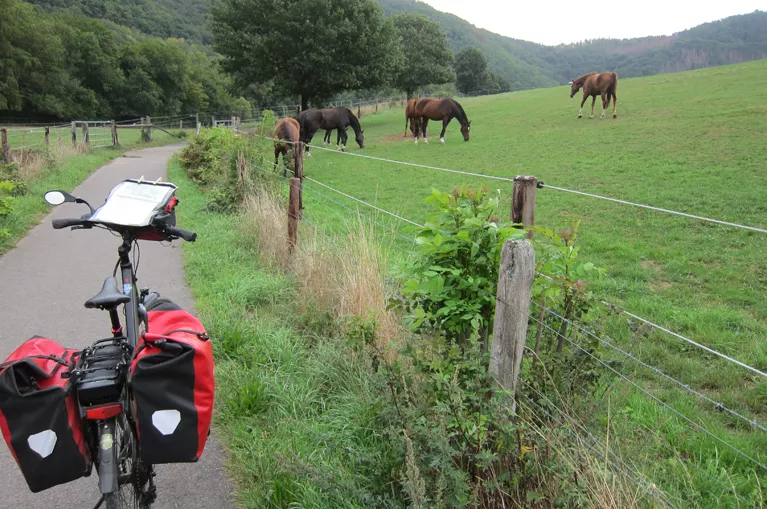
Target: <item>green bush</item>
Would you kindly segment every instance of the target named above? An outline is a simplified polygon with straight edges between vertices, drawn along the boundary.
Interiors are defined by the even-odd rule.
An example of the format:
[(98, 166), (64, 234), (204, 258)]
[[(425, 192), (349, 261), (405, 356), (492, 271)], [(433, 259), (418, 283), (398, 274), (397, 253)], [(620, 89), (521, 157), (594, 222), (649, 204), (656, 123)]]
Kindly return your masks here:
[(239, 207), (246, 195), (254, 190), (256, 182), (259, 178), (258, 173), (252, 166), (263, 167), (264, 151), (246, 137), (236, 135), (231, 129), (214, 128), (212, 129), (202, 129), (199, 134), (195, 135), (180, 156), (181, 163), (191, 178), (206, 188), (210, 197), (208, 204), (210, 209), (225, 212), (233, 212)]

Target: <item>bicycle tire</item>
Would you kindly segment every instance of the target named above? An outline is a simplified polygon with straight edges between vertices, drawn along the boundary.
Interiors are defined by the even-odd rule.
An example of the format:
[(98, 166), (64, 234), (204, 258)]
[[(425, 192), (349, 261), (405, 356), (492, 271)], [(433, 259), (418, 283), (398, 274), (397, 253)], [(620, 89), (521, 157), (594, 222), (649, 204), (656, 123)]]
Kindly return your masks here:
[(141, 461), (136, 440), (136, 436), (125, 414), (121, 414), (116, 420), (114, 449), (117, 455), (117, 460), (119, 475), (117, 491), (104, 494), (105, 509), (149, 509), (156, 496), (153, 482), (151, 469)]

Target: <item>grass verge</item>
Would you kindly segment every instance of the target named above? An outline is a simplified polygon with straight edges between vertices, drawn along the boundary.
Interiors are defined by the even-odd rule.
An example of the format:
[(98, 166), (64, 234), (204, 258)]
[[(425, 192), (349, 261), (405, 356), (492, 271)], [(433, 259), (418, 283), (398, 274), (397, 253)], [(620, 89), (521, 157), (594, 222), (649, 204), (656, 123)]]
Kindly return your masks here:
[(296, 299), (295, 282), (290, 276), (269, 270), (252, 238), (243, 234), (240, 216), (204, 212), (207, 198), (186, 176), (175, 158), (169, 168), (169, 178), (180, 187), (179, 225), (198, 232), (198, 242), (185, 246), (184, 254), (186, 271), (199, 314), (211, 334), (217, 358), (217, 427), (224, 443), (228, 444), (233, 474), (237, 482), (239, 503), (252, 508), (324, 507), (343, 508), (397, 506), (382, 479), (387, 479), (400, 455), (396, 443), (380, 431), (387, 427), (380, 421), (385, 388), (371, 372), (369, 359), (354, 352), (348, 342), (326, 339), (334, 323), (330, 312), (315, 312), (315, 321), (305, 322), (292, 312)]

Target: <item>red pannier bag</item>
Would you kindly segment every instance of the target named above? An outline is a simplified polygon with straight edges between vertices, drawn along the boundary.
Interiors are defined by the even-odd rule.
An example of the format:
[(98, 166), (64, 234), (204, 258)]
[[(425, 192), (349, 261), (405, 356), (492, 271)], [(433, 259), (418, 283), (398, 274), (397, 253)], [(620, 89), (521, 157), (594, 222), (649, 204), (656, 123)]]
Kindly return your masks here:
[(180, 463), (195, 462), (201, 457), (208, 437), (212, 416), (215, 389), (213, 356), (211, 344), (203, 326), (195, 317), (167, 299), (158, 299), (148, 305), (148, 331), (140, 338), (131, 367), (131, 385), (136, 413), (140, 450), (143, 460), (150, 464)]
[(67, 375), (75, 363), (76, 350), (68, 349), (47, 338), (34, 337), (20, 346), (0, 367), (0, 429), (31, 491), (36, 493), (90, 474), (91, 462), (84, 438), (83, 427), (75, 394)]

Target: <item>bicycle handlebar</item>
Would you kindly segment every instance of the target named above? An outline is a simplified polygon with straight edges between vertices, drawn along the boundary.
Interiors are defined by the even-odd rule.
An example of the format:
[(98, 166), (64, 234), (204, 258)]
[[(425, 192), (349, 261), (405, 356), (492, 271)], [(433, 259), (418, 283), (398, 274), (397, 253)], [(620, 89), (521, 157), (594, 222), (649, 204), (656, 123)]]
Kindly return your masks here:
[(85, 222), (83, 219), (67, 218), (62, 219), (52, 219), (52, 225), (54, 229), (61, 229), (73, 226), (83, 226)]
[(195, 242), (197, 234), (191, 231), (169, 226), (164, 228), (164, 231), (174, 236), (179, 237), (188, 242)]
[[(154, 230), (163, 234), (182, 239), (188, 242), (195, 242), (197, 234), (191, 231), (171, 226), (164, 227), (156, 227)], [(52, 225), (54, 229), (61, 229), (69, 227), (81, 227), (90, 228), (93, 223), (89, 223), (86, 219), (66, 218), (61, 219), (52, 219)]]

